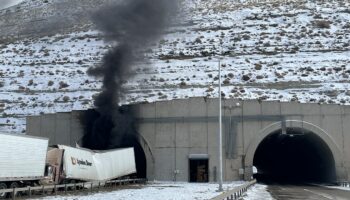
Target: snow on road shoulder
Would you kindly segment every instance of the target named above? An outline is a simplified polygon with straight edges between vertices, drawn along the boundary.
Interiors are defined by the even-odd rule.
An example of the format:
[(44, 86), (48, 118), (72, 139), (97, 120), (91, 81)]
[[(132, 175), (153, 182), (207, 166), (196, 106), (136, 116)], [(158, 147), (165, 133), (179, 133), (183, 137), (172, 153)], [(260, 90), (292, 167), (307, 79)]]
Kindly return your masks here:
[(246, 200), (274, 200), (274, 199), (267, 190), (267, 186), (265, 185), (259, 184), (255, 184), (253, 187), (249, 188), (247, 192), (244, 196), (243, 199)]
[(325, 187), (334, 189), (345, 190), (350, 191), (350, 187), (346, 187), (336, 186), (325, 186)]
[[(61, 199), (70, 200), (110, 200), (114, 199), (123, 200), (135, 199), (142, 200), (207, 200), (219, 195), (221, 193), (216, 191), (218, 188), (218, 184), (214, 183), (185, 183), (163, 182), (153, 182), (145, 186), (141, 185), (134, 187), (130, 185), (130, 189), (123, 189), (111, 192), (104, 192), (96, 193), (91, 195), (69, 196), (65, 196), (45, 197), (40, 199), (51, 200), (57, 200)], [(233, 188), (238, 186), (244, 184), (244, 182), (232, 182), (230, 183), (225, 183), (223, 186), (225, 190), (233, 189)]]

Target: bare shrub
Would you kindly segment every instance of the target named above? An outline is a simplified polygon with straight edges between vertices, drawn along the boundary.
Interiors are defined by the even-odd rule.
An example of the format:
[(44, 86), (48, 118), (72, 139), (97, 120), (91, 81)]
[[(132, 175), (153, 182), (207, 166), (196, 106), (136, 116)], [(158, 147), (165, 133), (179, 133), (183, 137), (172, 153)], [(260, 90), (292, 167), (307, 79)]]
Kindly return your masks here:
[(64, 96), (62, 100), (65, 102), (68, 102), (70, 99), (70, 97), (68, 96)]
[(180, 88), (182, 88), (186, 87), (187, 83), (186, 85), (186, 82), (182, 81), (180, 84)]
[(52, 86), (54, 83), (54, 82), (50, 80), (49, 82), (48, 80), (48, 86)]
[(59, 89), (61, 89), (69, 87), (70, 86), (66, 83), (62, 81), (60, 82), (59, 83)]
[(327, 20), (317, 20), (313, 21), (313, 26), (317, 28), (324, 28), (322, 29), (328, 28), (326, 29), (330, 28), (330, 26), (331, 22)]
[(32, 79), (30, 80), (29, 80), (27, 85), (30, 86), (32, 86), (34, 82)]

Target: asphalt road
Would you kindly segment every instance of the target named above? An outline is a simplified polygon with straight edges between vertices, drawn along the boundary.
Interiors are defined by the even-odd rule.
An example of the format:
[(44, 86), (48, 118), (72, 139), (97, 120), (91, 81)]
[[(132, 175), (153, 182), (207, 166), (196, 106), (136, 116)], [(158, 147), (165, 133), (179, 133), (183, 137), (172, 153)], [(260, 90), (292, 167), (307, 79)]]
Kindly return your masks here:
[(350, 200), (350, 191), (335, 189), (318, 186), (308, 186), (299, 185), (301, 186), (289, 185), (269, 185), (267, 189), (270, 193), (273, 198), (277, 200)]

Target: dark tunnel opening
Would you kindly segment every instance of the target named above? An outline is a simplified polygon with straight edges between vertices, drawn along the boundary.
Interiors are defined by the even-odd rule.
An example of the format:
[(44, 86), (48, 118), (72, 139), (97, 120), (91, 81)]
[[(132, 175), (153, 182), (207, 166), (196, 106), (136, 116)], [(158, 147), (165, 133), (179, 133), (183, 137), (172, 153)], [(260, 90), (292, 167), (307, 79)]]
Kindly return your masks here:
[[(146, 175), (147, 169), (146, 156), (142, 147), (139, 141), (139, 135), (134, 127), (128, 129), (124, 135), (113, 135), (113, 123), (111, 119), (103, 118), (101, 121), (100, 114), (95, 110), (91, 109), (84, 112), (80, 120), (84, 127), (84, 136), (82, 139), (82, 146), (89, 149), (96, 150), (105, 150), (119, 148), (133, 147), (135, 154), (135, 160), (137, 173), (136, 174), (137, 178), (147, 178), (147, 173)], [(103, 126), (98, 126), (101, 128), (98, 130), (94, 130), (94, 123), (103, 123)], [(119, 123), (123, 124), (123, 120), (120, 120)], [(114, 138), (116, 137), (123, 137), (121, 138)], [(127, 116), (124, 117), (127, 118)]]
[(146, 157), (143, 149), (139, 142), (138, 137), (137, 139), (136, 135), (132, 135), (129, 139), (127, 139), (128, 142), (123, 143), (123, 145), (118, 147), (118, 148), (129, 147), (134, 147), (135, 156), (136, 168), (137, 172), (136, 174), (137, 178), (146, 178), (147, 176), (146, 171), (147, 173), (147, 168)]
[(120, 148), (133, 147), (134, 149), (135, 156), (136, 170), (137, 171), (136, 176), (138, 178), (145, 178), (148, 176), (146, 175), (147, 169), (146, 156), (142, 147), (139, 142), (138, 136), (137, 134), (133, 134), (131, 135), (125, 136), (124, 141), (122, 144), (114, 147), (110, 147), (110, 149), (116, 148)]
[(254, 156), (253, 165), (257, 168), (257, 172), (254, 176), (259, 182), (263, 182), (269, 184), (273, 183), (286, 184), (326, 183), (331, 183), (336, 180), (334, 159), (331, 151), (326, 143), (317, 135), (311, 132), (301, 128), (287, 128), (286, 134), (282, 134), (281, 130), (272, 133), (264, 139), (259, 145)]

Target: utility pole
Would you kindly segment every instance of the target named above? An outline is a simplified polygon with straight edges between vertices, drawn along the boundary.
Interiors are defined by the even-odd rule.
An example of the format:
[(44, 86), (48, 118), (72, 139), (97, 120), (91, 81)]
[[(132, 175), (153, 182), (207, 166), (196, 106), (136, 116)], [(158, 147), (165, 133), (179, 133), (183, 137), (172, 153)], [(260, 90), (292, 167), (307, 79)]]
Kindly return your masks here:
[(223, 186), (222, 188), (223, 180), (222, 163), (222, 109), (221, 86), (221, 63), (219, 59), (219, 65), (218, 69), (219, 79), (218, 77), (219, 83), (219, 146), (218, 144), (219, 152), (219, 186), (218, 191), (223, 191)]

